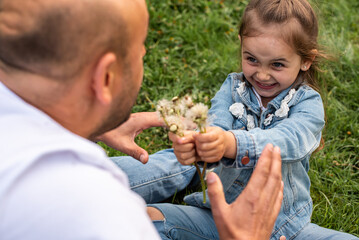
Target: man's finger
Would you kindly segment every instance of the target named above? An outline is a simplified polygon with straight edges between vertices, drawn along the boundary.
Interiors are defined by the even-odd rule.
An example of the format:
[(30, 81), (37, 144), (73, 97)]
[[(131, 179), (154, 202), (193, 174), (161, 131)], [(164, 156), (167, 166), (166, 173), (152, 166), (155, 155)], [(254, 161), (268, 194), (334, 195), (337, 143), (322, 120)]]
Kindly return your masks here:
[[(272, 161), (273, 145), (271, 144), (267, 144), (262, 152), (262, 153), (259, 159), (252, 175), (248, 184), (248, 186), (256, 186), (256, 189), (252, 189), (259, 193), (265, 186), (268, 179), (270, 175)], [(253, 184), (250, 184), (252, 180)]]
[(207, 174), (207, 179), (208, 193), (211, 204), (212, 213), (214, 217), (219, 216), (223, 210), (223, 208), (228, 206), (227, 202), (226, 204), (222, 183), (216, 173), (211, 172)]
[(276, 201), (273, 208), (273, 214), (275, 214), (277, 216), (279, 213), (283, 199), (283, 194), (284, 184), (282, 181), (281, 184), (280, 189), (277, 195)]
[(148, 152), (142, 148), (137, 145), (133, 145), (135, 146), (131, 146), (129, 155), (138, 160), (144, 164), (148, 162), (149, 158)]
[(280, 154), (280, 150), (278, 146), (273, 149), (271, 163), (270, 175), (268, 178), (265, 188), (269, 190), (269, 191), (273, 193), (272, 196), (271, 201), (276, 201), (277, 197), (277, 193), (280, 191), (281, 187), (282, 178), (281, 171), (281, 163), (282, 165)]

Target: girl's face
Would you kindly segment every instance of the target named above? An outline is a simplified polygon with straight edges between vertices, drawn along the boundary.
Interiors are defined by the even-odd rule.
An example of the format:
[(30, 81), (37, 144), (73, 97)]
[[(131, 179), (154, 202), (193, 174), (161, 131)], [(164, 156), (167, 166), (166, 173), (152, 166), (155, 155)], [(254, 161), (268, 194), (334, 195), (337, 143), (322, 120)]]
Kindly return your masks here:
[(256, 36), (250, 37), (244, 37), (242, 40), (242, 66), (243, 72), (246, 78), (252, 85), (260, 96), (264, 106), (281, 92), (293, 84), (297, 77), (301, 68), (304, 71), (308, 69), (310, 65), (303, 65), (301, 58), (283, 39), (279, 37), (278, 28), (267, 28), (265, 32)]

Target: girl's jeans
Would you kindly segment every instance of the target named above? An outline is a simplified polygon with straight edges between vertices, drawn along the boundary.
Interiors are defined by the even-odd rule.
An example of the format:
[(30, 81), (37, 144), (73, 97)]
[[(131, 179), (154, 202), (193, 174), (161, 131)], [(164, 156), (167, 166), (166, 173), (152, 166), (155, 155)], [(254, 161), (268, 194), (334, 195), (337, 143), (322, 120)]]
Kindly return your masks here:
[[(159, 233), (162, 239), (191, 240), (215, 239), (219, 239), (210, 209), (204, 209), (192, 206), (178, 205), (166, 203), (159, 203), (169, 198), (178, 192), (189, 186), (198, 184), (199, 180), (194, 166), (183, 166), (177, 161), (172, 149), (167, 149), (151, 155), (148, 164), (143, 164), (130, 157), (114, 157), (110, 159), (119, 166), (128, 176), (130, 184), (132, 190), (142, 196), (149, 205), (158, 209), (162, 212), (165, 217), (164, 221), (155, 221), (153, 222)], [(292, 239), (299, 240), (328, 240), (334, 239), (349, 240), (359, 239), (352, 235), (320, 227), (320, 226), (310, 223), (305, 227)]]
[(161, 202), (165, 200), (184, 189), (189, 185), (199, 183), (199, 179), (196, 174), (196, 170), (194, 166), (182, 166), (177, 160), (172, 149), (166, 149), (149, 156), (151, 157), (146, 165), (128, 156), (122, 157), (114, 157), (110, 159), (121, 168), (128, 176), (131, 189), (143, 197), (147, 204)]

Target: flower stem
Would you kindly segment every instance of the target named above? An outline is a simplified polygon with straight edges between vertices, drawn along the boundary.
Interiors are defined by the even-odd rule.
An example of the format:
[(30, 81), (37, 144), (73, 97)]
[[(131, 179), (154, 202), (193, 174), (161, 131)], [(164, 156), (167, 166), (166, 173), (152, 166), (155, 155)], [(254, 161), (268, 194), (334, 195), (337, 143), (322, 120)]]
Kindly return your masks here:
[(205, 189), (206, 191), (206, 185), (204, 180), (206, 171), (207, 163), (208, 162), (205, 162), (203, 167), (201, 179), (201, 183), (203, 195), (203, 203), (206, 203), (206, 194)]
[[(205, 189), (206, 191), (206, 185), (204, 180), (206, 171), (207, 163), (206, 161), (203, 166), (203, 168), (202, 173), (201, 173), (199, 168), (197, 164), (198, 163), (195, 163), (198, 173), (200, 177), (201, 184), (203, 195), (203, 203), (206, 203), (206, 194)], [(200, 133), (206, 133), (206, 128), (201, 124), (199, 124)]]
[(198, 173), (200, 178), (201, 184), (203, 195), (203, 203), (206, 203), (206, 191), (205, 193), (206, 187), (204, 179), (204, 175), (206, 170), (206, 167), (207, 163), (204, 163), (203, 169), (201, 173), (201, 171), (197, 163), (198, 162), (194, 162), (194, 166), (196, 167), (197, 173)]

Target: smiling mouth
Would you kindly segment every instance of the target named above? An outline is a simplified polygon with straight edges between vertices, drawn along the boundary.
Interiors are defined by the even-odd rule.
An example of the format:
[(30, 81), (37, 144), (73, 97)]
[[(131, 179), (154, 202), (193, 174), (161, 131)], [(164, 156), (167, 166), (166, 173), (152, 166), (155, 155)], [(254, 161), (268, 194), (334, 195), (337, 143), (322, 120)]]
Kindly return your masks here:
[(273, 88), (277, 85), (277, 83), (269, 84), (262, 84), (257, 81), (256, 80), (256, 85), (260, 88), (265, 90), (269, 90)]

